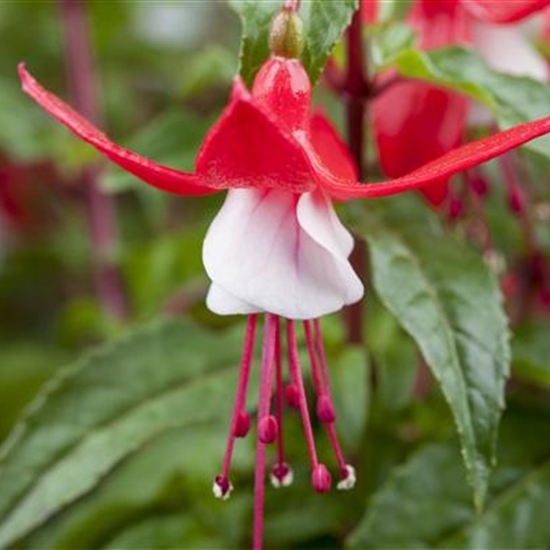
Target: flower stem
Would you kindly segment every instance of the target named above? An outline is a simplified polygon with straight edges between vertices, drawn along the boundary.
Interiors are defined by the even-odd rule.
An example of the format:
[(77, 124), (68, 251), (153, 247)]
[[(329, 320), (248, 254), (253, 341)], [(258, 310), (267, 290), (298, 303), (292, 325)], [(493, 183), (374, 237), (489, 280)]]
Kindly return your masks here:
[[(278, 316), (266, 313), (263, 339), (258, 408), (258, 433), (261, 420), (268, 417), (270, 410), (272, 379), (273, 375), (273, 364), (275, 360), (275, 352), (279, 322)], [(261, 439), (259, 432), (257, 438), (255, 475), (254, 508), (253, 550), (261, 550), (263, 541), (264, 504), (265, 498), (266, 445)]]
[[(365, 69), (365, 61), (363, 48), (362, 31), (363, 21), (360, 1), (359, 8), (355, 13), (347, 33), (347, 71), (344, 86), (346, 109), (347, 139), (349, 151), (353, 158), (358, 171), (359, 180), (363, 182), (366, 178), (364, 157), (365, 143), (364, 125), (366, 114), (366, 98), (368, 94), (369, 84)], [(349, 343), (361, 344), (363, 340), (363, 302), (361, 301), (346, 308), (344, 315), (347, 331), (347, 339)], [(364, 281), (366, 276), (365, 270), (366, 262), (364, 243), (356, 241), (356, 245), (350, 257), (350, 262), (360, 279)]]
[[(97, 176), (97, 167), (91, 167), (84, 170), (82, 180), (86, 194), (96, 291), (103, 310), (116, 320), (124, 319), (128, 310), (120, 274), (113, 260), (113, 252), (118, 239), (115, 206), (111, 197), (103, 193), (99, 188)], [(76, 109), (97, 123), (100, 117), (96, 91), (96, 82), (92, 56), (86, 6), (84, 0), (59, 0), (63, 30), (66, 47), (66, 70)]]

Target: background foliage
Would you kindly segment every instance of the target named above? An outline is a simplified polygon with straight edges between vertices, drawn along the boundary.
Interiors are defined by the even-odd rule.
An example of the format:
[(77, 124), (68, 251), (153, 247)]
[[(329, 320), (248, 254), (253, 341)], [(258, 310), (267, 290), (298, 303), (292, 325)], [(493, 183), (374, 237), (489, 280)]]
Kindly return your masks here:
[[(21, 60), (52, 89), (67, 94), (59, 11), (55, 2), (0, 2), (0, 31), (4, 44), (0, 61), (0, 404), (0, 548), (235, 548), (250, 544), (253, 445), (249, 439), (237, 445), (235, 491), (227, 504), (211, 498), (211, 483), (220, 466), (244, 328), (241, 319), (213, 317), (202, 304), (208, 282), (200, 262), (202, 238), (221, 198), (175, 199), (150, 190), (117, 169), (101, 169), (101, 186), (116, 199), (121, 237), (112, 257), (121, 271), (132, 316), (115, 322), (102, 311), (94, 295), (81, 172), (99, 159), (46, 117), (20, 93), (14, 69)], [(285, 492), (267, 491), (266, 539), (272, 548), (526, 548), (550, 546), (550, 526), (545, 516), (550, 502), (550, 347), (548, 311), (538, 307), (513, 319), (511, 332), (499, 280), (475, 236), (475, 216), (451, 225), (414, 195), (340, 208), (342, 215), (369, 247), (365, 346), (346, 346), (341, 315), (324, 320), (342, 441), (359, 473), (355, 491), (318, 496), (311, 489), (298, 418), (288, 423), (289, 454), (297, 482)], [(266, 54), (267, 23), (279, 3), (233, 0), (225, 2), (89, 2), (89, 7), (106, 129), (113, 137), (160, 162), (191, 170), (202, 137), (225, 103), (237, 67), (249, 82)], [(371, 75), (393, 66), (402, 74), (462, 91), (491, 109), (502, 128), (550, 112), (550, 92), (545, 84), (492, 72), (473, 51), (453, 47), (428, 53), (416, 51), (412, 34), (403, 22), (404, 3), (386, 2), (383, 24), (369, 31)], [(355, 2), (303, 2), (307, 37), (304, 61), (316, 81), (332, 48), (337, 62), (342, 60), (341, 33), (350, 20)], [(485, 170), (493, 189), (484, 206), (501, 262), (522, 266), (528, 256), (519, 221), (508, 213), (501, 177), (493, 164)], [(535, 205), (541, 211), (550, 205), (547, 140), (538, 140), (523, 152), (522, 160), (535, 181)], [(343, 110), (322, 81), (315, 93), (341, 127)], [(548, 222), (541, 218), (534, 221), (545, 261), (550, 251)], [(321, 451), (329, 445), (319, 428)], [(506, 390), (506, 407), (497, 441)]]

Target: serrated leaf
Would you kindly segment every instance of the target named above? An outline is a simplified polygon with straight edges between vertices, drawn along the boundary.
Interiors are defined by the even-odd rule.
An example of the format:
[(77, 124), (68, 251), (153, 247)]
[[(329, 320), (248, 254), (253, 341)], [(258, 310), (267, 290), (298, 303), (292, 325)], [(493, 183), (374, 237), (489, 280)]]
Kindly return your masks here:
[(118, 463), (154, 437), (171, 428), (190, 426), (219, 417), (230, 400), (231, 384), (237, 371), (239, 339), (236, 333), (211, 333), (189, 322), (165, 321), (131, 333), (114, 344), (99, 349), (65, 371), (42, 393), (1, 450), (0, 457), (0, 548), (9, 546), (94, 487)]
[[(165, 515), (176, 513), (183, 525), (200, 523), (201, 529), (170, 532), (178, 536), (178, 540), (172, 540), (171, 548), (212, 547), (211, 538), (221, 534), (226, 547), (237, 548), (247, 524), (241, 516), (248, 513), (251, 495), (243, 490), (232, 496), (230, 508), (211, 497), (210, 484), (215, 472), (219, 471), (222, 456), (221, 451), (227, 435), (227, 423), (213, 422), (196, 426), (169, 430), (153, 440), (117, 467), (89, 494), (58, 514), (20, 544), (22, 548), (96, 548), (102, 546), (99, 541), (112, 541), (106, 546), (125, 547), (141, 532), (142, 536), (141, 547), (158, 548), (165, 544), (164, 529), (149, 531), (148, 526), (164, 523)], [(242, 469), (252, 472), (253, 442), (251, 437), (235, 446), (231, 472), (236, 476)], [(206, 521), (203, 509), (207, 509), (210, 522)], [(151, 537), (151, 542), (142, 531), (142, 527)], [(144, 517), (150, 518), (151, 522), (141, 523)], [(162, 517), (157, 517), (159, 510), (163, 511)], [(218, 542), (216, 548), (224, 546)]]
[(450, 405), (460, 437), (465, 465), (477, 508), (481, 508), (486, 491), (491, 467), (493, 463), (498, 425), (504, 404), (504, 384), (509, 372), (510, 357), (507, 324), (502, 305), (500, 290), (496, 278), (478, 255), (461, 243), (451, 238), (436, 235), (414, 234), (405, 226), (393, 225), (391, 229), (381, 224), (372, 223), (363, 233), (370, 246), (373, 285), (380, 299), (417, 343)]
[(476, 514), (470, 505), (467, 487), (461, 481), (461, 464), (456, 448), (449, 444), (425, 445), (400, 467), (396, 468), (382, 486), (374, 495), (363, 519), (350, 537), (349, 542), (352, 548), (453, 548), (511, 549), (548, 547), (550, 528), (544, 518), (550, 499), (550, 445), (540, 438), (540, 431), (544, 429), (545, 421), (542, 414), (525, 416), (521, 413), (510, 418), (504, 424), (499, 463), (489, 495), (489, 505), (482, 513)]
[[(299, 12), (304, 24), (304, 50), (302, 56), (302, 62), (313, 84), (317, 81), (332, 50), (349, 24), (358, 4), (357, 0), (340, 0), (336, 1), (322, 0), (309, 0), (301, 3)], [(282, 6), (282, 1), (264, 0), (260, 2), (253, 0), (228, 0), (231, 7), (240, 15), (243, 26), (241, 45), (241, 61), (240, 72), (246, 83), (250, 86), (256, 74), (269, 55), (268, 40), (271, 20), (280, 10)]]
[[(479, 102), (492, 111), (501, 129), (506, 129), (518, 124), (550, 115), (550, 89), (547, 84), (530, 78), (504, 74), (491, 69), (474, 50), (461, 47), (449, 47), (426, 52), (410, 48), (402, 50), (393, 58), (386, 60), (385, 65), (394, 66), (404, 76), (419, 79), (464, 93)], [(523, 146), (529, 149), (550, 159), (550, 138), (542, 137)]]

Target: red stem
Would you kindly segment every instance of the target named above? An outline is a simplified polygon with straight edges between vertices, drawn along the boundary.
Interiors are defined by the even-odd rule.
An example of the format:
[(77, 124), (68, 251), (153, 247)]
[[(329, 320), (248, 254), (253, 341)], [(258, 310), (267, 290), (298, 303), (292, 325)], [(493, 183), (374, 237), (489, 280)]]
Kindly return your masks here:
[[(127, 305), (120, 274), (112, 259), (118, 236), (115, 210), (115, 206), (111, 197), (101, 192), (98, 185), (97, 168), (93, 167), (83, 171), (82, 178), (86, 194), (96, 291), (102, 308), (115, 319), (123, 319), (127, 313)], [(84, 0), (59, 0), (66, 47), (66, 70), (75, 106), (84, 116), (98, 123), (100, 117), (96, 91), (96, 83), (86, 6)]]
[[(261, 365), (258, 410), (257, 416), (259, 425), (260, 421), (268, 416), (270, 411), (271, 393), (273, 369), (279, 320), (277, 316), (270, 314), (266, 314), (265, 319)], [(265, 492), (266, 448), (266, 444), (261, 441), (258, 433), (257, 439), (256, 456), (254, 502), (253, 550), (258, 550), (262, 549)]]
[[(365, 99), (368, 95), (369, 83), (365, 71), (365, 64), (362, 35), (363, 25), (361, 8), (362, 2), (359, 8), (355, 13), (347, 33), (347, 70), (344, 88), (345, 95), (348, 147), (357, 167), (359, 180), (364, 181), (367, 175), (364, 168), (364, 153), (365, 143), (364, 128), (366, 112), (366, 104)], [(363, 302), (361, 301), (346, 308), (344, 315), (347, 328), (347, 339), (349, 343), (361, 344), (363, 340)], [(366, 261), (364, 243), (356, 241), (356, 246), (351, 255), (350, 262), (361, 280), (365, 280), (365, 269)]]

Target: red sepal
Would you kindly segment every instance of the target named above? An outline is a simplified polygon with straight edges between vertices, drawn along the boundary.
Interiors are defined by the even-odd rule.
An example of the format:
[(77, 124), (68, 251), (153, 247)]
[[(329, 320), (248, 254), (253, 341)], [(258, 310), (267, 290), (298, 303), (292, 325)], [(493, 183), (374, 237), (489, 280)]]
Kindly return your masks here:
[(310, 138), (316, 153), (328, 170), (337, 177), (345, 181), (356, 181), (358, 176), (355, 164), (348, 150), (335, 129), (324, 113), (321, 109), (317, 109), (311, 118), (310, 123)]
[(23, 91), (33, 99), (52, 116), (85, 141), (93, 146), (105, 156), (138, 178), (155, 187), (168, 192), (183, 195), (203, 195), (213, 193), (217, 190), (204, 184), (195, 175), (163, 166), (115, 144), (89, 121), (75, 111), (59, 98), (42, 87), (25, 68), (24, 63), (20, 63), (18, 69)]
[(243, 187), (280, 188), (295, 192), (311, 191), (315, 186), (315, 174), (307, 153), (291, 132), (286, 129), (268, 112), (261, 109), (239, 79), (236, 79), (230, 104), (224, 111), (218, 121), (209, 131), (197, 158), (196, 170), (199, 177), (220, 188)]
[(471, 0), (462, 2), (463, 7), (474, 17), (478, 20), (493, 23), (506, 23), (517, 22), (550, 5), (550, 0), (503, 0), (499, 1), (491, 0)]
[[(380, 162), (385, 175), (392, 177), (400, 177), (448, 152), (462, 143), (463, 134), (465, 126), (467, 102), (466, 98), (454, 92), (435, 87), (429, 84), (414, 81), (397, 84), (373, 103), (373, 115), (375, 136), (379, 152)], [(421, 190), (427, 199), (433, 206), (439, 206), (447, 197), (448, 179), (444, 180)]]
[(419, 189), (450, 177), (455, 174), (487, 161), (538, 137), (550, 133), (550, 116), (530, 122), (522, 124), (480, 140), (475, 141), (454, 150), (400, 178), (377, 184), (367, 184), (343, 185), (336, 181), (325, 183), (324, 188), (332, 197), (338, 200), (346, 200), (354, 198), (368, 198), (389, 196), (412, 190)]

